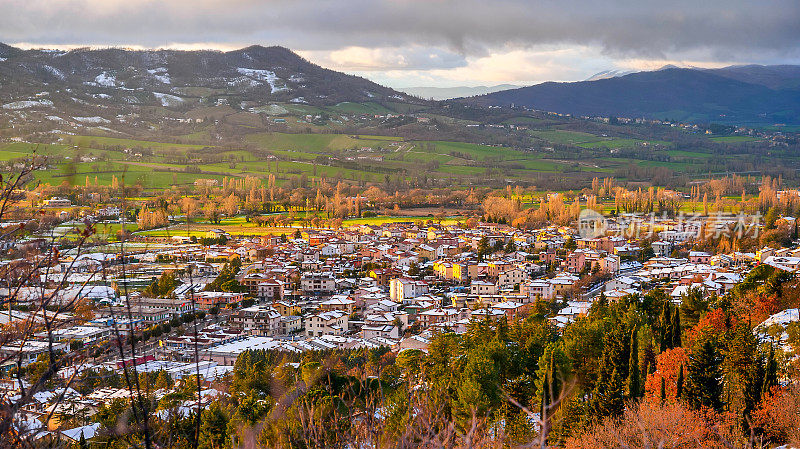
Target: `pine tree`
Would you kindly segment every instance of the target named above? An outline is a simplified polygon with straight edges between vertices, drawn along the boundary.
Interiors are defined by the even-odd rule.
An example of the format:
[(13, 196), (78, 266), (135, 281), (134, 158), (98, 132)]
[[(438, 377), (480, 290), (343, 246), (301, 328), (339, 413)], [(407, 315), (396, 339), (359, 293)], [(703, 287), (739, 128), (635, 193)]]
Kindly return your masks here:
[(695, 408), (710, 407), (718, 411), (722, 408), (721, 396), (722, 392), (722, 370), (721, 366), (722, 360), (715, 346), (710, 340), (706, 340), (690, 359), (685, 389), (685, 396), (690, 405)]
[(676, 395), (676, 399), (680, 399), (682, 395), (684, 382), (684, 369), (683, 364), (681, 364), (679, 370), (678, 379), (677, 377)]
[(641, 396), (641, 381), (639, 367), (638, 333), (636, 329), (634, 329), (631, 335), (629, 365), (628, 394), (630, 398), (636, 398)]
[(666, 399), (666, 391), (665, 378), (661, 376), (660, 391), (660, 399), (663, 403)]

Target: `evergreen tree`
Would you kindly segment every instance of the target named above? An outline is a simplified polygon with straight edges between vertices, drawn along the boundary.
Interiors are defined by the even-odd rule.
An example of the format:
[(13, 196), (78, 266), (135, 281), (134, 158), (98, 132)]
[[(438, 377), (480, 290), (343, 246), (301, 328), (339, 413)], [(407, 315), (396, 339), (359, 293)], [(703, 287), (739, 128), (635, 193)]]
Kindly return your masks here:
[(512, 253), (516, 251), (516, 246), (514, 241), (512, 237), (506, 245), (504, 251), (507, 253)]
[(773, 386), (777, 385), (777, 362), (774, 353), (774, 349), (771, 344), (767, 359), (765, 363), (764, 372), (764, 376), (762, 384), (761, 392), (762, 396), (768, 393)]
[(629, 364), (628, 393), (630, 398), (636, 398), (641, 396), (641, 381), (639, 367), (638, 333), (636, 328), (634, 329), (631, 335)]
[(228, 440), (228, 425), (229, 419), (221, 407), (219, 403), (215, 401), (201, 413), (201, 427), (200, 432), (199, 447), (211, 449), (222, 448)]
[(663, 403), (666, 399), (666, 390), (665, 379), (662, 375), (660, 385), (660, 399)]
[(676, 307), (674, 318), (672, 324), (672, 344), (671, 348), (677, 348), (682, 346), (681, 331), (682, 333), (681, 325), (680, 310)]
[(541, 408), (540, 412), (541, 428), (541, 439), (543, 447), (546, 447), (549, 429), (549, 419), (550, 397), (551, 385), (549, 379), (549, 371), (545, 376), (543, 381), (541, 395)]
[(477, 252), (478, 257), (479, 261), (483, 261), (485, 256), (491, 253), (491, 250), (487, 236), (483, 236), (478, 243)]
[(623, 412), (624, 408), (624, 382), (616, 367), (614, 367), (610, 375), (603, 375), (593, 391), (591, 407), (593, 417), (598, 420), (611, 416), (617, 416)]
[(722, 409), (722, 370), (721, 366), (722, 360), (715, 346), (710, 340), (706, 340), (690, 358), (685, 388), (685, 396), (689, 404), (695, 408), (710, 407), (718, 411)]
[(676, 395), (676, 399), (680, 399), (682, 395), (684, 382), (684, 369), (683, 364), (681, 364), (679, 370), (678, 379), (677, 377)]
[(661, 320), (661, 328), (660, 351), (658, 352), (663, 352), (670, 347), (672, 341), (671, 326), (671, 308), (668, 302), (663, 306)]

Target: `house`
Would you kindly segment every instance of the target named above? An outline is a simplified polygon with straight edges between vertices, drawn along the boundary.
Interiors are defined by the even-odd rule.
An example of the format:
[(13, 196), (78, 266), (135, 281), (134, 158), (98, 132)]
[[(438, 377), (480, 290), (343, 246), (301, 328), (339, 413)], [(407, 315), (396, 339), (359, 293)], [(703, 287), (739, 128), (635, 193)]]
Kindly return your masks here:
[(349, 315), (353, 313), (355, 307), (356, 301), (353, 300), (344, 295), (335, 295), (329, 300), (320, 303), (319, 308), (324, 311), (330, 311), (337, 310), (346, 312)]
[(397, 278), (390, 281), (390, 293), (389, 297), (393, 301), (401, 303), (407, 299), (413, 298), (427, 294), (429, 290), (428, 285), (425, 281), (416, 280), (408, 278)]
[[(0, 358), (4, 359), (13, 360), (11, 366), (16, 366), (16, 362), (19, 361), (22, 368), (35, 361), (40, 354), (48, 354), (50, 349), (50, 345), (47, 341), (27, 340), (23, 342), (18, 341), (9, 343), (0, 347)], [(57, 351), (61, 351), (67, 348), (67, 343), (56, 343), (53, 344), (53, 349)]]
[(314, 272), (310, 273), (304, 273), (301, 278), (301, 290), (307, 294), (321, 295), (333, 293), (336, 289), (336, 285), (335, 278), (332, 273), (324, 272)]
[(417, 314), (417, 319), (423, 326), (427, 327), (433, 324), (454, 321), (465, 318), (460, 310), (452, 308), (437, 308), (424, 311)]
[(278, 335), (280, 331), (281, 319), (281, 314), (276, 310), (270, 306), (258, 305), (240, 309), (230, 317), (229, 323), (232, 328), (240, 330), (250, 335), (263, 336), (271, 336)]
[(512, 287), (523, 282), (523, 281), (527, 280), (528, 276), (526, 272), (519, 268), (512, 268), (506, 270), (499, 273), (497, 283), (499, 288)]
[(631, 275), (629, 276), (620, 276), (608, 281), (605, 285), (605, 291), (620, 290), (629, 290), (627, 289), (639, 290), (642, 286), (644, 284), (650, 281), (650, 279), (642, 276)]
[(651, 242), (651, 246), (656, 257), (669, 257), (672, 253), (674, 247), (673, 242), (662, 240)]
[(45, 207), (54, 208), (67, 208), (72, 206), (71, 200), (64, 198), (57, 197), (53, 197), (44, 201)]
[(553, 284), (547, 280), (535, 280), (526, 282), (521, 285), (521, 293), (527, 294), (531, 302), (535, 301), (539, 298), (545, 300), (552, 300), (555, 294)]
[(800, 257), (771, 256), (767, 256), (763, 262), (765, 264), (786, 271), (790, 271), (794, 272), (800, 270)]
[(689, 263), (700, 263), (705, 264), (709, 263), (711, 258), (711, 254), (703, 251), (690, 251), (689, 256)]
[(300, 306), (296, 304), (284, 301), (277, 301), (272, 303), (272, 307), (276, 310), (283, 316), (288, 316), (299, 315), (301, 310)]
[(273, 301), (281, 301), (284, 297), (284, 286), (282, 282), (272, 279), (270, 279), (257, 283), (257, 296), (260, 300)]
[(301, 316), (295, 315), (288, 316), (281, 316), (279, 325), (280, 331), (280, 335), (291, 335), (300, 332), (302, 329), (302, 325), (303, 321)]
[(500, 310), (510, 319), (514, 318), (522, 311), (525, 306), (524, 304), (513, 301), (503, 301), (495, 304), (490, 307), (496, 310)]
[(492, 282), (476, 280), (471, 282), (470, 289), (470, 295), (496, 295), (498, 291), (498, 286)]
[(336, 310), (309, 315), (305, 319), (305, 334), (310, 337), (326, 335), (342, 335), (348, 331), (348, 313)]
[(211, 229), (207, 231), (206, 231), (204, 235), (205, 238), (209, 238), (212, 239), (224, 237), (228, 238), (230, 237), (228, 233), (221, 229)]
[(376, 338), (382, 338), (394, 340), (399, 340), (401, 333), (397, 326), (389, 325), (364, 325), (362, 328), (362, 338), (369, 340)]

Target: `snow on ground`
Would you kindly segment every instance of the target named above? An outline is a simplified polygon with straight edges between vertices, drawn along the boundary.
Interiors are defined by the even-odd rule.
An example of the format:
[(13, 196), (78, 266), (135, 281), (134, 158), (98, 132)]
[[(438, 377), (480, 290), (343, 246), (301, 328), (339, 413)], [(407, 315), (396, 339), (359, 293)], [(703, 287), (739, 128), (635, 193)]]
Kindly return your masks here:
[(94, 78), (95, 83), (101, 86), (110, 87), (114, 87), (117, 85), (117, 81), (114, 75), (108, 72), (104, 72)]
[(758, 326), (762, 326), (766, 328), (772, 325), (777, 324), (785, 327), (787, 325), (792, 322), (800, 321), (800, 309), (795, 308), (793, 309), (787, 309), (781, 312), (775, 314), (769, 317), (763, 322)]
[(271, 104), (264, 106), (256, 107), (252, 108), (253, 112), (261, 113), (265, 113), (269, 115), (282, 115), (290, 113), (286, 108), (276, 104)]
[[(762, 341), (775, 341), (783, 350), (788, 351), (794, 350), (788, 342), (788, 334), (785, 328), (791, 323), (800, 321), (800, 309), (795, 308), (793, 309), (787, 309), (772, 315), (753, 329), (754, 334)], [(779, 327), (777, 330), (775, 326)]]
[(48, 65), (44, 65), (43, 68), (61, 80), (65, 80), (65, 75), (59, 70), (53, 67)]
[(166, 107), (173, 106), (177, 106), (183, 103), (184, 99), (180, 97), (173, 95), (162, 93), (157, 92), (153, 92), (153, 95), (161, 102), (162, 106)]
[(4, 58), (0, 57), (0, 62), (5, 62), (7, 59), (8, 58)]
[(111, 98), (111, 96), (107, 94), (101, 93), (99, 94), (93, 94), (92, 97), (100, 99), (107, 99)]
[(102, 117), (96, 116), (92, 117), (73, 117), (74, 120), (81, 123), (92, 123), (96, 124), (101, 123), (112, 123), (108, 120)]
[(39, 100), (25, 100), (8, 103), (2, 106), (3, 109), (12, 110), (17, 110), (30, 108), (40, 106), (53, 107), (53, 102), (49, 100), (45, 99)]
[(304, 97), (298, 97), (290, 100), (290, 102), (295, 103), (307, 103), (307, 102)]
[(164, 84), (171, 84), (171, 78), (166, 68), (162, 67), (158, 67), (160, 68), (146, 70), (147, 72), (153, 76), (156, 80)]
[(60, 117), (52, 115), (48, 115), (50, 116), (46, 116), (45, 118), (52, 121), (60, 122), (64, 122), (65, 120)]
[[(264, 70), (244, 68), (238, 68), (237, 70), (240, 74), (262, 81), (266, 81), (270, 86), (272, 94), (273, 93), (290, 90), (274, 72), (268, 70)], [(278, 81), (283, 85), (278, 86)]]

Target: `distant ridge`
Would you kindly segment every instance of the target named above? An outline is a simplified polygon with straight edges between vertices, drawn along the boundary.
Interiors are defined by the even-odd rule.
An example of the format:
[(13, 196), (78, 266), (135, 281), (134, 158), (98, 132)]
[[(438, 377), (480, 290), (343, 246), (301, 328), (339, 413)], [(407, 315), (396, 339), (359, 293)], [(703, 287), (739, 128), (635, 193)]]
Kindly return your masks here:
[(800, 124), (800, 66), (766, 66), (751, 65), (727, 67), (719, 69), (671, 68), (606, 77), (590, 81), (561, 83), (549, 82), (527, 87), (496, 92), (460, 100), (482, 106), (508, 106), (512, 104), (542, 110), (582, 116), (611, 116), (682, 120), (696, 122), (714, 122), (745, 125), (752, 124)]
[(509, 89), (519, 88), (521, 86), (509, 84), (502, 84), (493, 86), (477, 86), (471, 87), (467, 86), (447, 87), (409, 87), (396, 89), (416, 97), (425, 99), (442, 100), (481, 95)]

